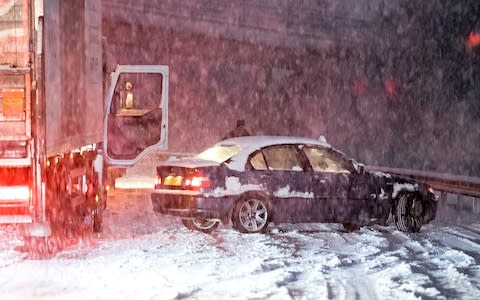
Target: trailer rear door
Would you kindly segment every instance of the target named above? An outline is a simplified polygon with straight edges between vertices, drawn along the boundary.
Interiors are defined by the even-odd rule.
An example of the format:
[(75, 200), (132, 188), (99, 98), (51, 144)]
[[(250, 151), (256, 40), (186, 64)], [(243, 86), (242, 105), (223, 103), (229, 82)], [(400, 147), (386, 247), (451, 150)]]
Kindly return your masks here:
[(119, 65), (111, 76), (111, 83), (105, 102), (104, 127), (104, 149), (108, 163), (115, 165), (133, 165), (149, 152), (167, 149), (168, 127), (168, 67), (156, 65)]

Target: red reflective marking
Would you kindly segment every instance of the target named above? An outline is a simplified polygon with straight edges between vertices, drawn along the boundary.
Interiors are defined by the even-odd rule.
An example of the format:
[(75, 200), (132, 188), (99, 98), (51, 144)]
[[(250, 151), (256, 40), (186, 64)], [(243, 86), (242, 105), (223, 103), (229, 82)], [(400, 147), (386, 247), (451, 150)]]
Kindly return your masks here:
[(476, 32), (471, 32), (469, 35), (467, 42), (467, 46), (472, 48), (477, 46), (480, 45), (480, 33)]
[(396, 90), (396, 86), (395, 82), (391, 79), (386, 79), (384, 82), (384, 86), (386, 91), (389, 95), (393, 95), (394, 94)]
[(357, 96), (364, 96), (367, 94), (368, 90), (368, 85), (366, 81), (362, 78), (357, 78), (359, 79), (355, 79), (353, 83), (353, 91), (356, 97)]

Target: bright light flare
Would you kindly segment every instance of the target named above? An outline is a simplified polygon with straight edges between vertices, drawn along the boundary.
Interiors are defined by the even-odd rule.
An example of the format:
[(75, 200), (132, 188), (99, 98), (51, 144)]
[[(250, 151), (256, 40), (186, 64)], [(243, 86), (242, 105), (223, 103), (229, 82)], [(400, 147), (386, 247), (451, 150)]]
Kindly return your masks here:
[(201, 176), (194, 176), (185, 179), (185, 187), (188, 188), (194, 189), (205, 188), (209, 188), (211, 185), (210, 181), (208, 178)]
[(396, 85), (394, 80), (392, 79), (386, 79), (384, 82), (384, 86), (386, 93), (390, 95), (394, 95), (396, 91)]
[(31, 193), (30, 192), (30, 188), (27, 186), (3, 186), (1, 187), (0, 188), (0, 201), (18, 200), (22, 200), (26, 201), (30, 200)]
[(480, 45), (480, 33), (478, 32), (471, 32), (468, 37), (466, 42), (467, 48), (469, 48), (471, 49), (476, 47)]

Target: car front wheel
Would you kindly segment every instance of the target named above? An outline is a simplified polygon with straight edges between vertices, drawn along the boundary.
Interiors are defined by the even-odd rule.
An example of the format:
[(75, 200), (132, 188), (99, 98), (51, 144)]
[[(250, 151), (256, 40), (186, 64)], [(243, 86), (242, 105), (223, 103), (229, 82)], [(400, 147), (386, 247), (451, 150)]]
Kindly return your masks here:
[(396, 211), (394, 217), (394, 222), (396, 226), (400, 231), (409, 232), (419, 232), (422, 225), (425, 212), (424, 205), (420, 196), (414, 193), (402, 193), (399, 197), (397, 202)]
[(348, 232), (352, 232), (360, 230), (360, 226), (356, 224), (350, 223), (343, 223), (343, 225), (344, 229)]
[(206, 233), (210, 233), (214, 230), (219, 226), (219, 221), (215, 220), (203, 219), (182, 219), (182, 223), (189, 229), (198, 231)]
[(269, 200), (265, 196), (258, 194), (251, 194), (241, 199), (237, 202), (233, 211), (232, 219), (233, 227), (237, 230), (243, 233), (265, 233), (271, 218), (271, 206)]

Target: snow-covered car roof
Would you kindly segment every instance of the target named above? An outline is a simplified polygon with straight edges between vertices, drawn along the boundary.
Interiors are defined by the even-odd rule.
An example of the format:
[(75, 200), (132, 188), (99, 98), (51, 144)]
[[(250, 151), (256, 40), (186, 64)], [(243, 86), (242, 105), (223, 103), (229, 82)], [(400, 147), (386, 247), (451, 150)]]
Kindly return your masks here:
[(244, 150), (252, 152), (260, 148), (271, 145), (288, 144), (307, 144), (320, 145), (326, 147), (331, 147), (322, 136), (319, 140), (304, 137), (284, 136), (245, 136), (241, 137), (238, 137), (226, 139), (215, 144), (236, 144), (241, 146), (243, 150)]
[[(226, 139), (216, 143), (206, 150), (222, 146), (233, 147), (239, 149), (230, 159), (230, 161), (226, 164), (230, 169), (238, 171), (244, 171), (244, 168), (249, 155), (255, 151), (265, 147), (274, 145), (297, 144), (316, 145), (331, 148), (331, 147), (326, 141), (324, 137), (320, 137), (318, 140), (310, 138), (286, 136), (245, 136)], [(161, 166), (176, 166), (192, 168), (211, 166), (218, 166), (220, 163), (212, 160), (206, 160), (205, 157), (200, 157), (196, 156), (181, 159), (171, 158), (166, 161), (159, 164)]]
[(220, 145), (237, 145), (242, 149), (237, 154), (233, 156), (231, 160), (227, 165), (231, 170), (244, 171), (244, 168), (249, 155), (253, 152), (267, 146), (287, 144), (298, 144), (317, 145), (330, 148), (331, 147), (322, 136), (319, 140), (302, 137), (282, 136), (245, 136), (243, 137), (239, 137), (227, 139), (216, 143), (215, 146)]

